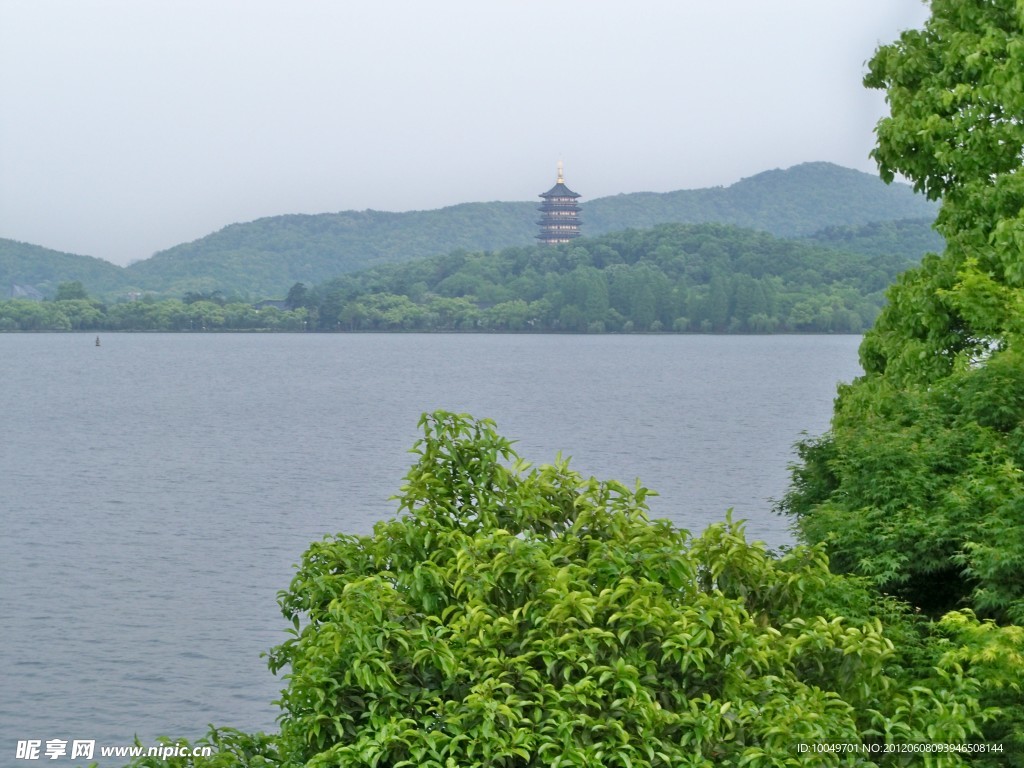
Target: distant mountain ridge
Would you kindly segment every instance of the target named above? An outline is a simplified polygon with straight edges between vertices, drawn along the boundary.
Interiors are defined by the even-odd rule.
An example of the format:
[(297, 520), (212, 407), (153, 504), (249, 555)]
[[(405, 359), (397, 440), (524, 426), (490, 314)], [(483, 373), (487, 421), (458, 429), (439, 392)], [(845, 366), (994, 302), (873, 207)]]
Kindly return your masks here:
[[(190, 291), (220, 291), (257, 297), (283, 296), (296, 281), (312, 285), (367, 267), (464, 250), (476, 252), (535, 243), (537, 204), (532, 202), (465, 203), (436, 210), (395, 213), (370, 210), (311, 215), (291, 214), (231, 225), (198, 240), (179, 245), (123, 268), (92, 258), (65, 254), (9, 240), (0, 240), (0, 286), (26, 285), (51, 295), (60, 281), (80, 280), (92, 294), (110, 296), (135, 291), (176, 297)], [(938, 208), (903, 184), (886, 185), (875, 176), (820, 161), (757, 174), (729, 186), (664, 193), (629, 193), (582, 202), (583, 235), (594, 236), (630, 228), (647, 228), (666, 223), (721, 223), (757, 229), (781, 237), (805, 237), (823, 231), (917, 218), (913, 236), (919, 240)], [(847, 246), (856, 240), (855, 234), (846, 233)]]
[(0, 238), (0, 298), (8, 298), (12, 294), (38, 292), (48, 296), (54, 294), (61, 281), (80, 281), (98, 294), (120, 290), (125, 284), (125, 269), (98, 258), (66, 253), (45, 248), (41, 246)]
[(595, 235), (627, 228), (649, 228), (662, 223), (723, 223), (767, 232), (778, 237), (804, 237), (829, 227), (858, 225), (903, 219), (935, 218), (939, 206), (914, 193), (909, 186), (901, 184), (887, 185), (876, 176), (824, 162), (811, 162), (780, 170), (769, 170), (727, 186), (659, 193), (633, 193), (601, 198), (583, 204), (586, 233)]

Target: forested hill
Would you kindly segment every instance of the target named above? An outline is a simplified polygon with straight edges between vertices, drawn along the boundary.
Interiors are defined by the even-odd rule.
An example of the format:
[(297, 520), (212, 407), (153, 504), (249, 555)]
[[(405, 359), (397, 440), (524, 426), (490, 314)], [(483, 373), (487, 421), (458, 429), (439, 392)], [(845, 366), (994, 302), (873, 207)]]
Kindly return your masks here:
[[(194, 242), (177, 246), (127, 268), (139, 287), (179, 295), (188, 291), (233, 290), (262, 295), (281, 295), (295, 282), (318, 283), (338, 275), (380, 264), (449, 253), (455, 250), (482, 251), (535, 243), (537, 206), (530, 202), (469, 203), (431, 211), (392, 213), (371, 211), (273, 217), (231, 226)], [(887, 185), (874, 176), (826, 163), (810, 163), (783, 170), (767, 171), (724, 188), (658, 193), (623, 194), (582, 203), (583, 232), (590, 237), (630, 228), (646, 228), (657, 224), (714, 222), (749, 227), (781, 236), (806, 235), (826, 227), (910, 218), (934, 218), (935, 207), (904, 185)]]
[(644, 230), (626, 230), (555, 247), (508, 248), (495, 253), (460, 252), (348, 274), (317, 287), (305, 300), (322, 330), (535, 331), (578, 332), (860, 332), (872, 323), (884, 301), (884, 290), (898, 274), (920, 259), (909, 255), (868, 256), (722, 224), (667, 224)]
[[(476, 252), (457, 250), (444, 255), (382, 265), (340, 276), (312, 287), (297, 282), (288, 292), (287, 307), (255, 307), (251, 303), (216, 294), (108, 303), (87, 300), (81, 285), (62, 286), (56, 301), (0, 301), (0, 330), (249, 330), (542, 332), (702, 332), (706, 333), (861, 332), (873, 321), (895, 276), (920, 260), (920, 252), (892, 252), (869, 255), (728, 225), (710, 224), (664, 224), (648, 229), (630, 229), (556, 246), (531, 245)], [(897, 226), (871, 224), (868, 244), (884, 243)], [(837, 228), (831, 236), (855, 242), (855, 232)]]
[[(278, 216), (230, 226), (193, 242), (182, 244), (122, 269), (112, 267), (101, 274), (92, 263), (72, 264), (73, 256), (46, 251), (47, 257), (32, 256), (18, 243), (0, 240), (0, 285), (28, 284), (50, 295), (59, 281), (80, 280), (92, 294), (109, 296), (134, 290), (169, 296), (215, 291), (254, 298), (283, 296), (294, 283), (319, 284), (336, 276), (377, 265), (448, 253), (456, 250), (485, 251), (534, 243), (537, 214), (535, 202), (466, 203), (437, 210), (396, 213), (370, 211)], [(903, 184), (886, 185), (875, 176), (826, 163), (808, 163), (785, 170), (767, 171), (727, 187), (660, 193), (624, 194), (583, 202), (583, 231), (588, 238), (629, 228), (646, 228), (657, 224), (715, 222), (747, 227), (786, 237), (809, 235), (825, 228), (850, 227), (906, 219), (933, 220), (936, 208)], [(927, 224), (913, 225), (927, 233)]]
[(220, 290), (266, 296), (283, 296), (295, 282), (314, 283), (367, 267), (446, 253), (456, 249), (483, 250), (533, 242), (537, 214), (533, 203), (466, 203), (437, 210), (395, 213), (370, 210), (311, 215), (289, 215), (265, 218), (242, 224), (234, 224), (194, 242), (182, 244), (126, 268), (131, 280), (142, 288), (177, 296), (190, 291)]
[(12, 295), (33, 298), (38, 295), (53, 296), (60, 282), (79, 281), (98, 294), (107, 294), (122, 290), (128, 283), (124, 269), (102, 259), (60, 252), (39, 246), (7, 239), (0, 239), (0, 298), (6, 298)]
[(926, 218), (933, 220), (937, 211), (937, 205), (912, 192), (909, 186), (898, 184), (886, 185), (875, 176), (823, 162), (801, 164), (785, 170), (766, 171), (729, 186), (664, 193), (635, 193), (597, 199), (583, 205), (587, 235), (596, 235), (628, 228), (647, 228), (663, 223), (724, 223), (762, 231), (782, 237), (807, 236), (829, 227), (859, 225), (875, 222)]
[(861, 225), (827, 227), (799, 240), (839, 250), (871, 256), (884, 257), (902, 256), (909, 258), (911, 266), (925, 253), (940, 253), (945, 247), (943, 239), (932, 227), (933, 219), (902, 219), (894, 221), (873, 222)]

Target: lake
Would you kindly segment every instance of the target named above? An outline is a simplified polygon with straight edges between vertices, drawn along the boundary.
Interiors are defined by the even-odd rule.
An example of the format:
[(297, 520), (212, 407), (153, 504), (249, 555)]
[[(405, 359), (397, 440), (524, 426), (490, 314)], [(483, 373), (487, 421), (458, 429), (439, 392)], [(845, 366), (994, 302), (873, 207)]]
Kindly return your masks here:
[(307, 544), (333, 532), (369, 533), (376, 521), (392, 516), (421, 413), (441, 408), (493, 419), (525, 459), (546, 463), (562, 452), (582, 474), (632, 483), (636, 479), (661, 494), (651, 500), (651, 512), (697, 534), (731, 508), (748, 522), (748, 535), (775, 547), (792, 542), (785, 520), (771, 513), (772, 501), (785, 493), (793, 445), (803, 433), (820, 434), (828, 425), (836, 384), (858, 375), (857, 336), (294, 335), (104, 334), (99, 348), (86, 334), (0, 334), (0, 516), (0, 610), (5, 626), (0, 651), (0, 763), (11, 764), (18, 739), (96, 739), (97, 745), (152, 744), (156, 734), (197, 737), (212, 723), (250, 730), (275, 728), (275, 699), (283, 683), (268, 672), (260, 654), (286, 638), (276, 601)]

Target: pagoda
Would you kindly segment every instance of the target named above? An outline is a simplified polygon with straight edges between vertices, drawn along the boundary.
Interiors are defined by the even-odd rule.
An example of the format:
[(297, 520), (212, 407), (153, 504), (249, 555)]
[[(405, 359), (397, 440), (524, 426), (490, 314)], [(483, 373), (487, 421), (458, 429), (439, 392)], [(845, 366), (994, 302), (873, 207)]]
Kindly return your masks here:
[(556, 185), (540, 196), (544, 201), (538, 209), (542, 215), (538, 223), (540, 230), (537, 239), (546, 244), (566, 243), (580, 236), (580, 209), (576, 202), (580, 195), (570, 190), (564, 183), (562, 164), (559, 161)]

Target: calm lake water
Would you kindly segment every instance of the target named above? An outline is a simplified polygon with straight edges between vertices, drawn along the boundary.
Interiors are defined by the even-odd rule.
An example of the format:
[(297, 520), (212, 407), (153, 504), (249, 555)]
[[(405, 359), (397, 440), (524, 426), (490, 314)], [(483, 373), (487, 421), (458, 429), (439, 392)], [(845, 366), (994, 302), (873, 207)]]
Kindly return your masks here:
[[(196, 335), (103, 334), (100, 347), (85, 334), (0, 334), (0, 614), (4, 623), (0, 657), (0, 764), (13, 764), (18, 739), (95, 739), (98, 745), (130, 744), (136, 734), (148, 747), (159, 733), (196, 738), (209, 724), (272, 730), (281, 682), (269, 673), (260, 654), (286, 637), (275, 600), (308, 543), (334, 532), (369, 533), (376, 521), (392, 516), (421, 413), (440, 408), (494, 419), (524, 458), (543, 464), (562, 452), (582, 474), (643, 484), (658, 492), (651, 513), (697, 533), (732, 509), (748, 522), (748, 534), (775, 546), (790, 542), (786, 521), (770, 513), (771, 501), (785, 492), (794, 441), (827, 428), (836, 384), (858, 375), (856, 336)], [(71, 766), (68, 756), (47, 764)]]

